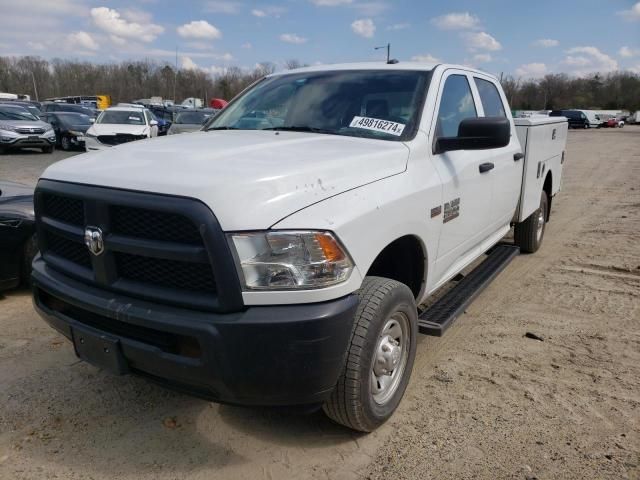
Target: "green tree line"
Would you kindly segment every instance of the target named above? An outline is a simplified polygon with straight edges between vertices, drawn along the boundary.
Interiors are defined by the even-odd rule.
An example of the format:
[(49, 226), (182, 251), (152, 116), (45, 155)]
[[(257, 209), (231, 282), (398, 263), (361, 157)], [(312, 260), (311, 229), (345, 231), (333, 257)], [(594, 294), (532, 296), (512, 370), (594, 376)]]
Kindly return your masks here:
[[(127, 101), (154, 96), (180, 101), (189, 97), (230, 99), (259, 78), (274, 71), (276, 67), (270, 63), (263, 63), (248, 71), (233, 66), (214, 76), (203, 70), (191, 69), (175, 69), (172, 65), (149, 60), (102, 64), (59, 59), (49, 60), (31, 56), (18, 57), (0, 57), (0, 91), (30, 95), (42, 99), (61, 96), (106, 94), (111, 95), (114, 102)], [(539, 79), (522, 79), (507, 75), (502, 77), (501, 81), (512, 109), (533, 110), (571, 108), (640, 110), (640, 75), (625, 70), (603, 74), (596, 73), (586, 77), (572, 77), (565, 74), (549, 74)], [(284, 66), (289, 69), (301, 66), (300, 62), (291, 59)]]

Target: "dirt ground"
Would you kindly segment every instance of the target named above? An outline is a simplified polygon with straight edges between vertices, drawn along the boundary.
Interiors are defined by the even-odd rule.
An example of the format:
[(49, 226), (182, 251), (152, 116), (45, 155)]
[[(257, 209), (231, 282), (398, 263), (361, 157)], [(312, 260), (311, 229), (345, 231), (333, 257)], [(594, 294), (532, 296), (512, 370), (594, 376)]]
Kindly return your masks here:
[[(39, 319), (32, 309), (28, 291), (9, 292), (0, 304), (0, 478), (13, 479), (357, 479), (640, 479), (640, 127), (628, 127), (621, 130), (570, 131), (563, 190), (555, 200), (543, 247), (537, 254), (517, 257), (442, 338), (421, 337), (412, 380), (399, 410), (387, 424), (370, 435), (355, 434), (331, 423), (321, 415), (293, 416), (277, 411), (221, 406), (167, 391), (134, 377), (113, 377), (75, 359), (71, 346)], [(0, 157), (0, 177), (32, 183), (49, 160), (35, 154)], [(527, 331), (542, 337), (542, 341), (524, 337)]]

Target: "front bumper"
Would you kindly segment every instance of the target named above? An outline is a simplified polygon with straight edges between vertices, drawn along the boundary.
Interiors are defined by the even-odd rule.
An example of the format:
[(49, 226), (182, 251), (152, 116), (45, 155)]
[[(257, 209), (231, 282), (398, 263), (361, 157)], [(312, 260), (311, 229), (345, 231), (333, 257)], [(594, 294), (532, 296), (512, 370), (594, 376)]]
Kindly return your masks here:
[(88, 151), (104, 150), (105, 149), (111, 148), (111, 145), (104, 144), (99, 141), (96, 137), (86, 136), (86, 134), (83, 138), (84, 142), (85, 150)]
[[(159, 305), (87, 286), (52, 270), (38, 256), (33, 265), (34, 304), (39, 314), (54, 328), (71, 340), (81, 331), (96, 337), (108, 337), (121, 353), (117, 372), (143, 375), (169, 387), (218, 402), (247, 405), (280, 406), (320, 404), (328, 398), (343, 367), (353, 324), (353, 318), (358, 301), (355, 294), (333, 301), (313, 304), (253, 307), (237, 313), (218, 314)], [(98, 365), (113, 370), (113, 362), (102, 364), (92, 361)]]
[(7, 131), (0, 131), (0, 146), (4, 146), (10, 148), (29, 148), (33, 147), (37, 148), (44, 147), (49, 147), (55, 145), (56, 141), (56, 137), (53, 129), (42, 134), (38, 134), (30, 135)]

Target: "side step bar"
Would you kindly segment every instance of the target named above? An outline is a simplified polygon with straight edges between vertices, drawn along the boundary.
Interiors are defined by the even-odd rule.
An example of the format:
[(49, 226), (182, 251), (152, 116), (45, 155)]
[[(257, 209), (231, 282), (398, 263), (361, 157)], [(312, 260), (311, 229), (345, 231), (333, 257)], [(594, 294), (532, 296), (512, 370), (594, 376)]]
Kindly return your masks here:
[(419, 315), (418, 322), (419, 332), (426, 335), (441, 336), (454, 321), (490, 283), (520, 252), (519, 247), (507, 244), (499, 244), (489, 251), (487, 258), (432, 305)]

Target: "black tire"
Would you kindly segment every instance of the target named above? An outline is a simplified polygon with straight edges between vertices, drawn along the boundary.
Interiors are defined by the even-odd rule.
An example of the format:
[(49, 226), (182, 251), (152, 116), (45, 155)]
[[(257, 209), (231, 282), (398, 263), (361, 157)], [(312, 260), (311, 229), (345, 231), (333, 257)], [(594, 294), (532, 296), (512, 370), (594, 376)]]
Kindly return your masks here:
[[(354, 323), (345, 365), (332, 394), (323, 407), (324, 413), (334, 421), (357, 431), (370, 432), (384, 423), (395, 411), (403, 396), (409, 381), (416, 353), (417, 321), (417, 310), (412, 292), (406, 285), (394, 280), (378, 277), (366, 277), (358, 293), (360, 302), (355, 314)], [(393, 368), (387, 373), (381, 374), (389, 377), (390, 386), (387, 392), (379, 392), (375, 395), (388, 394), (387, 398), (381, 403), (374, 397), (373, 384), (375, 377), (374, 362), (382, 360), (375, 354), (385, 348), (385, 339), (394, 338), (388, 335), (382, 336), (383, 329), (395, 321), (406, 326), (407, 338), (400, 337), (400, 349), (396, 345), (391, 352), (386, 354), (390, 360), (397, 358)], [(376, 368), (383, 368), (380, 363), (376, 363)], [(380, 383), (376, 382), (377, 388), (381, 388)]]
[(26, 241), (23, 250), (23, 255), (21, 269), (21, 281), (22, 285), (26, 286), (30, 286), (31, 281), (31, 277), (32, 263), (34, 258), (38, 251), (36, 235), (34, 234)]
[(524, 221), (515, 225), (514, 234), (514, 240), (516, 245), (520, 247), (521, 252), (526, 253), (535, 253), (540, 247), (543, 241), (546, 224), (548, 220), (548, 200), (546, 192), (542, 190), (540, 204), (539, 208), (535, 211)]
[(72, 146), (69, 137), (65, 136), (62, 136), (60, 140), (60, 146), (63, 151), (69, 151), (71, 148)]
[(53, 146), (49, 146), (47, 147), (42, 147), (42, 152), (46, 154), (50, 154), (53, 153), (54, 149), (54, 147)]

